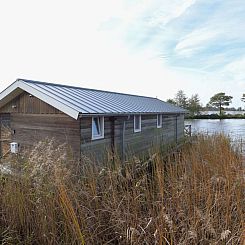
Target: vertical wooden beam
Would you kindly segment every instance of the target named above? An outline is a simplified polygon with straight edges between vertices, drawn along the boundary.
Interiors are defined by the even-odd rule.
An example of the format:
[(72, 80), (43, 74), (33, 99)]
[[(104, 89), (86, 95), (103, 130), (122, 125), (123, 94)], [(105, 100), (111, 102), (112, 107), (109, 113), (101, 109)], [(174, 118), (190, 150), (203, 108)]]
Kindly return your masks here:
[(111, 150), (114, 157), (115, 151), (115, 122), (116, 118), (114, 117), (110, 117), (109, 119), (111, 123)]
[(78, 122), (79, 126), (79, 164), (81, 161), (81, 154), (82, 156), (81, 150), (82, 152), (81, 148), (82, 140), (81, 141), (82, 135), (82, 128), (81, 130), (82, 126), (81, 128), (82, 119), (80, 116), (79, 120), (79, 124)]
[(175, 120), (176, 118), (175, 122), (176, 121), (175, 125), (176, 123), (175, 127), (177, 128), (175, 128), (176, 136), (176, 143), (178, 143), (178, 116), (177, 114)]
[(125, 136), (126, 122), (124, 118), (122, 128), (122, 161), (124, 164), (125, 158)]
[(2, 135), (1, 131), (2, 127), (2, 118), (0, 113), (0, 159), (2, 156)]

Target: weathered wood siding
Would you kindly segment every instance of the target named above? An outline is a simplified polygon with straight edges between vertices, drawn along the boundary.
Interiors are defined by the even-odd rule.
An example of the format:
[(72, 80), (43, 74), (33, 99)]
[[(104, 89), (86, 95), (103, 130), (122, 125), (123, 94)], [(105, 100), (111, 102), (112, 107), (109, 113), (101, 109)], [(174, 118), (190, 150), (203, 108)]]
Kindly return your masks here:
[(103, 160), (110, 157), (112, 143), (114, 141), (115, 151), (121, 158), (123, 151), (123, 122), (125, 121), (124, 150), (127, 155), (139, 155), (143, 153), (148, 153), (152, 148), (161, 144), (167, 144), (174, 143), (184, 137), (184, 115), (163, 115), (162, 128), (157, 128), (157, 116), (155, 115), (142, 115), (142, 128), (141, 132), (134, 133), (134, 119), (133, 115), (129, 118), (125, 117), (114, 117), (115, 121), (114, 125), (115, 125), (114, 133), (112, 132), (113, 128), (113, 117), (105, 117), (104, 122), (105, 130), (103, 139), (92, 140), (92, 121), (91, 117), (81, 118), (81, 154), (90, 157), (88, 158)]
[(14, 99), (5, 105), (4, 107), (0, 108), (0, 113), (18, 113), (37, 114), (63, 114), (59, 110), (46, 103), (39, 99), (33, 96), (30, 96), (28, 93), (24, 92), (18, 96)]
[[(10, 115), (9, 126), (9, 131), (11, 135), (11, 140), (19, 143), (21, 150), (31, 147), (36, 142), (43, 140), (47, 137), (51, 138), (54, 137), (57, 143), (66, 143), (70, 146), (76, 157), (83, 156), (98, 160), (104, 160), (111, 156), (112, 150), (112, 145), (114, 145), (114, 149), (118, 156), (122, 157), (123, 150), (127, 155), (147, 153), (153, 147), (161, 144), (167, 144), (176, 142), (184, 136), (184, 115), (163, 115), (162, 128), (157, 128), (157, 118), (156, 114), (152, 115), (142, 115), (142, 128), (141, 132), (134, 133), (134, 117), (105, 117), (104, 122), (105, 130), (103, 139), (92, 140), (92, 117), (83, 117), (77, 120), (70, 117), (44, 102), (24, 92), (0, 109), (0, 115)], [(123, 138), (123, 127), (125, 121), (125, 133)], [(9, 141), (5, 148), (9, 147)], [(4, 136), (1, 135), (0, 140)], [(3, 148), (3, 143), (0, 147)]]
[(184, 115), (182, 114), (183, 115), (179, 115), (177, 118), (177, 140), (183, 139), (184, 137)]
[[(183, 137), (184, 133), (184, 117), (175, 115), (163, 115), (162, 128), (157, 128), (157, 115), (142, 115), (141, 120), (141, 132), (134, 133), (134, 116), (130, 117), (130, 119), (125, 121), (125, 151), (126, 155), (135, 155), (133, 154), (140, 155), (145, 154), (161, 144), (168, 144), (175, 143)], [(121, 138), (117, 137), (116, 142), (117, 149), (122, 148), (122, 142)], [(118, 128), (122, 128), (119, 123)]]
[(10, 114), (0, 114), (0, 156), (2, 156), (6, 154), (10, 149), (11, 136), (10, 119)]
[(29, 114), (15, 113), (11, 115), (11, 128), (13, 133), (12, 140), (17, 142), (20, 146), (20, 151), (30, 147), (35, 143), (49, 138), (49, 139), (54, 138), (57, 144), (61, 144), (66, 143), (70, 148), (75, 156), (79, 158), (80, 148), (80, 139), (79, 135), (80, 133), (80, 129), (78, 121), (73, 119), (70, 117), (63, 114), (58, 115), (38, 114)]
[(92, 117), (83, 117), (80, 119), (81, 137), (81, 157), (85, 156), (90, 158), (91, 159), (102, 161), (107, 159), (111, 153), (112, 135), (112, 122), (109, 117), (104, 117), (104, 137), (105, 138), (101, 139), (92, 140)]
[[(10, 117), (10, 121), (9, 126), (11, 129), (11, 141), (16, 141), (19, 145), (21, 150), (27, 149), (37, 142), (43, 140), (47, 138), (55, 138), (55, 142), (58, 144), (66, 143), (70, 148), (76, 157), (80, 157), (80, 126), (79, 121), (72, 118), (66, 115), (55, 108), (35, 97), (28, 94), (28, 93), (24, 92), (18, 96), (0, 109), (0, 114), (5, 115), (7, 112)], [(9, 149), (10, 140), (5, 147)], [(3, 137), (1, 135), (1, 140)]]

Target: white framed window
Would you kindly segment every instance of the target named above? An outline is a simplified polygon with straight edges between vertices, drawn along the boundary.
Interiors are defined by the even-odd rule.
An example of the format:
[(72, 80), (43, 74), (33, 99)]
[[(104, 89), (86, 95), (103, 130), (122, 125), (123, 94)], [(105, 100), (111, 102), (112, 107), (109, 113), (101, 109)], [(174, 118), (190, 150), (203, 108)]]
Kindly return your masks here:
[(162, 115), (161, 114), (157, 114), (157, 128), (162, 128)]
[(92, 117), (92, 140), (94, 140), (104, 138), (104, 117)]
[(141, 132), (141, 115), (135, 115), (134, 118), (134, 132)]

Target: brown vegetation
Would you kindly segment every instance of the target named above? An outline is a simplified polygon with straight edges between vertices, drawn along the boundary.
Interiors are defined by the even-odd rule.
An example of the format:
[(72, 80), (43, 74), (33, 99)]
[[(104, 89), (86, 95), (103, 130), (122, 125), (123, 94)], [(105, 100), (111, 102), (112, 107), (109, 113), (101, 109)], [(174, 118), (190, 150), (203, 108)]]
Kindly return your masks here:
[(231, 146), (228, 139), (221, 135), (211, 136), (199, 136), (195, 143), (184, 146), (182, 151), (167, 157), (159, 153), (153, 155), (149, 160), (141, 162), (136, 158), (122, 165), (118, 163), (108, 161), (107, 165), (99, 166), (85, 158), (77, 167), (73, 161), (66, 161), (70, 157), (65, 154), (64, 147), (54, 148), (52, 142), (41, 143), (32, 151), (28, 157), (19, 157), (14, 161), (19, 170), (15, 175), (1, 176), (0, 183), (0, 243), (5, 244), (242, 244), (245, 215), (245, 190), (244, 171), (241, 158)]

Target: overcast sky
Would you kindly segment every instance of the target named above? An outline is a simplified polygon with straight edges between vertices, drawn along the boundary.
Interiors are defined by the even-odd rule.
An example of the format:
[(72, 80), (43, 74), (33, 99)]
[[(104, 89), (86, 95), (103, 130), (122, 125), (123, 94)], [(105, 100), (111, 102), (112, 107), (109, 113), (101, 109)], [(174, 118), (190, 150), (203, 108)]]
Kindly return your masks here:
[(245, 7), (244, 0), (99, 0), (44, 0), (40, 1), (26, 0), (0, 0), (0, 91), (18, 78), (23, 78), (57, 83), (151, 96), (165, 100), (174, 96), (178, 90), (183, 89), (188, 97), (195, 93), (199, 94), (203, 103), (206, 104), (211, 96), (218, 92), (225, 92), (234, 97), (232, 106), (242, 106), (240, 98), (245, 89)]

